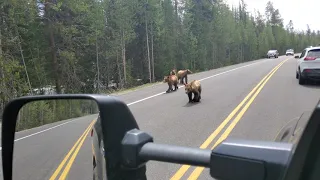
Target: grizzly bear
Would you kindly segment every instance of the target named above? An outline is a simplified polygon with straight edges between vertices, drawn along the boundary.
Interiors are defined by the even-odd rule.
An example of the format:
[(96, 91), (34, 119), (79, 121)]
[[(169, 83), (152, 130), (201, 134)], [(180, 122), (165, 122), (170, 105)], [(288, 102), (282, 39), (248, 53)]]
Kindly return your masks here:
[(180, 79), (180, 83), (183, 84), (184, 84), (184, 78), (185, 80), (186, 85), (188, 83), (188, 79), (187, 75), (190, 74), (192, 74), (192, 72), (188, 69), (184, 70), (181, 70), (177, 72), (177, 76), (179, 81)]
[[(167, 82), (169, 87), (167, 91), (166, 91), (167, 93), (171, 91), (176, 91), (178, 88), (178, 79), (176, 75), (170, 75), (168, 76), (164, 76), (164, 82)], [(175, 87), (175, 89), (172, 88), (172, 85), (176, 86)]]
[(174, 69), (170, 71), (169, 75), (176, 75), (176, 69)]
[[(188, 96), (189, 100), (189, 103), (198, 102), (200, 102), (201, 96), (201, 94), (202, 88), (199, 80), (194, 80), (188, 84), (184, 83), (185, 87), (185, 92)], [(192, 100), (192, 94), (194, 94), (194, 98)]]

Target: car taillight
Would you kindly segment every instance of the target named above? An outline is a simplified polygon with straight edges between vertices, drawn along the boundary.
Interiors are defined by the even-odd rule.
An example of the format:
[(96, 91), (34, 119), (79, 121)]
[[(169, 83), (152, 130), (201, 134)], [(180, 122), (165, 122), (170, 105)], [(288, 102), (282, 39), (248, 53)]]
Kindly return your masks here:
[(93, 135), (93, 128), (91, 131), (91, 138)]
[(318, 59), (315, 57), (307, 57), (303, 59), (306, 61), (308, 61)]
[(311, 69), (305, 69), (304, 72), (311, 72)]

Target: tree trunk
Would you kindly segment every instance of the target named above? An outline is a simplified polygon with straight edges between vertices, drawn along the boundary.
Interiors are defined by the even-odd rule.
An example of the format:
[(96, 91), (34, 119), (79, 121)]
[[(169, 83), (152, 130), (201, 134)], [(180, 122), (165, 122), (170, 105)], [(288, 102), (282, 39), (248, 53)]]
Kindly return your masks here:
[(215, 56), (214, 58), (215, 54), (215, 45), (216, 44), (212, 43), (212, 69), (216, 68), (215, 67)]
[(152, 68), (152, 81), (155, 82), (155, 69), (154, 66), (155, 68), (154, 63), (154, 57), (153, 44), (154, 46), (153, 41), (153, 23), (151, 23), (151, 54)]
[[(49, 40), (51, 53), (52, 57), (52, 61), (53, 65), (54, 75), (56, 87), (57, 94), (59, 94), (61, 93), (61, 89), (60, 74), (58, 70), (58, 62), (56, 54), (55, 43), (54, 35), (53, 30), (54, 26), (53, 28), (51, 20), (48, 14), (47, 16), (47, 30), (49, 34)], [(47, 14), (49, 11), (49, 7), (48, 7), (51, 2), (48, 2), (51, 0), (47, 0), (45, 4), (45, 13)]]
[(98, 43), (97, 34), (96, 36), (96, 59), (97, 73), (97, 92), (99, 95), (100, 91), (100, 79), (99, 64), (99, 58), (98, 47)]
[(20, 53), (24, 67), (26, 75), (27, 80), (29, 87), (30, 94), (33, 95), (31, 84), (28, 73), (27, 68), (26, 66), (24, 57), (22, 48), (21, 43), (20, 36), (17, 25), (15, 23), (15, 30), (18, 37), (18, 44), (20, 52)]
[(127, 75), (125, 74), (127, 74), (126, 69), (126, 63), (125, 48), (125, 42), (124, 35), (124, 31), (122, 31), (122, 36), (121, 40), (122, 44), (121, 42), (122, 46), (122, 55), (123, 67), (124, 79), (124, 83), (126, 86), (127, 82), (127, 78), (126, 80)]
[(116, 52), (117, 55), (116, 60), (118, 72), (118, 83), (120, 84), (120, 88), (123, 88), (123, 86), (121, 74), (121, 70), (119, 61), (118, 52)]
[[(1, 82), (0, 87), (1, 85), (1, 90), (2, 92), (0, 94), (0, 111), (2, 112), (4, 108), (6, 99), (3, 91), (4, 91), (5, 86), (5, 82), (4, 67), (4, 59), (2, 57), (2, 35), (1, 28), (2, 26), (0, 26), (0, 69), (1, 67), (0, 72)], [(2, 25), (2, 18), (0, 18), (0, 24)], [(2, 117), (0, 117), (0, 121), (2, 121)], [(1, 6), (1, 10), (3, 9)]]
[(145, 25), (146, 35), (147, 51), (148, 66), (149, 76), (149, 80), (150, 84), (152, 82), (151, 71), (150, 55), (149, 51), (149, 47), (148, 34), (148, 28), (147, 15), (145, 15)]
[[(173, 30), (174, 36), (173, 36), (174, 38), (175, 48), (179, 47), (178, 46), (178, 0), (175, 0), (175, 13)], [(178, 62), (176, 58), (177, 58), (177, 53), (179, 52), (175, 52), (174, 68), (175, 69), (177, 69), (177, 62)]]

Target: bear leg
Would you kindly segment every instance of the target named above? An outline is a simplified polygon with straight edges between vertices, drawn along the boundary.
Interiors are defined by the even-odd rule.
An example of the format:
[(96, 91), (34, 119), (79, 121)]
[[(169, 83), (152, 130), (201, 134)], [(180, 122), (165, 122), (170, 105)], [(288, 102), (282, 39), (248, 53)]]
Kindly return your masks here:
[(177, 81), (174, 85), (175, 87), (174, 91), (176, 91), (178, 88)]
[(198, 98), (198, 93), (194, 92), (193, 95), (194, 93), (194, 97), (192, 101), (197, 102)]
[(169, 87), (167, 91), (165, 92), (169, 93), (170, 92), (172, 88), (170, 84)]
[(188, 78), (186, 74), (185, 76), (185, 82), (187, 85), (188, 82)]
[(188, 93), (189, 103), (192, 103), (193, 102), (192, 97), (192, 92), (190, 92)]
[(199, 91), (199, 96), (198, 94), (199, 98), (198, 96), (198, 102), (199, 102), (201, 98), (201, 94), (202, 90), (200, 86)]

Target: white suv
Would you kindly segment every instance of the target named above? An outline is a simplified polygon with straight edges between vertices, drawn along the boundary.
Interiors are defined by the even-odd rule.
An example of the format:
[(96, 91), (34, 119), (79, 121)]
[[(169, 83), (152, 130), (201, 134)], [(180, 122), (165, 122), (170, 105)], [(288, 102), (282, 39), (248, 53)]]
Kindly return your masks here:
[(290, 55), (294, 56), (294, 50), (292, 49), (288, 49), (286, 52), (286, 56)]
[(310, 47), (312, 48), (307, 48), (303, 50), (300, 56), (296, 56), (294, 57), (299, 60), (297, 62), (296, 73), (296, 78), (299, 79), (299, 83), (300, 85), (305, 84), (306, 80), (309, 79), (320, 79), (320, 47)]

